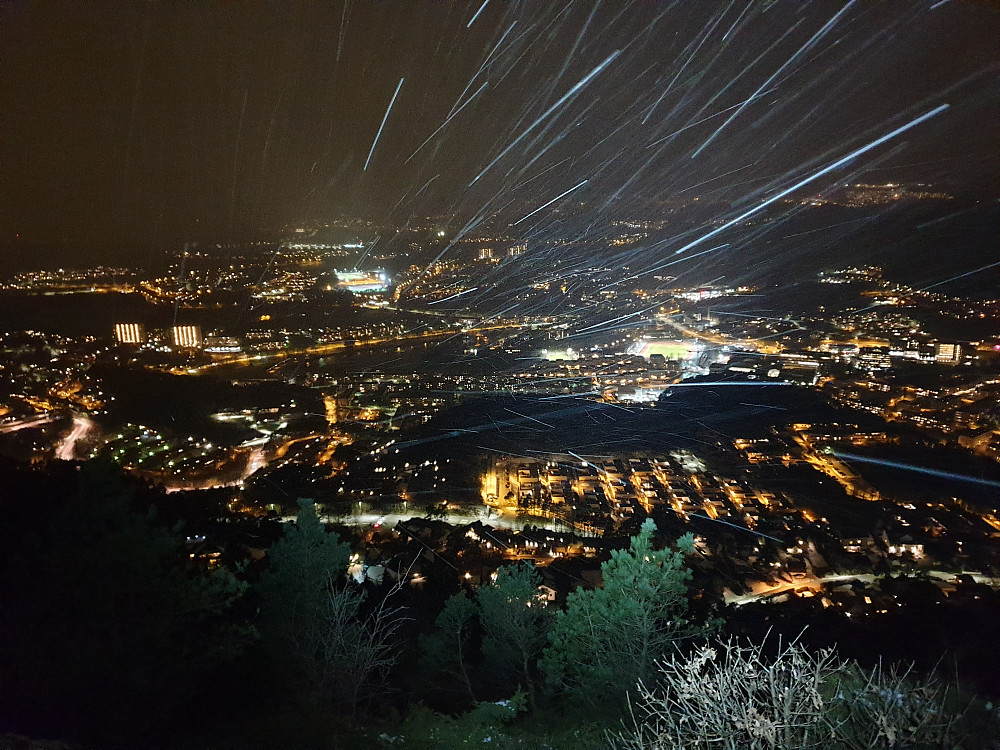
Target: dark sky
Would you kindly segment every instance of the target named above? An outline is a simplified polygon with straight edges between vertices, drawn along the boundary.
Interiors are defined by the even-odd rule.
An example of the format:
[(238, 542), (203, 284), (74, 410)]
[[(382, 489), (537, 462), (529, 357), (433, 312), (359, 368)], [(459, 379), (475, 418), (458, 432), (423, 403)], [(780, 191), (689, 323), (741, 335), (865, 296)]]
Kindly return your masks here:
[[(568, 190), (598, 215), (653, 215), (648, 203), (698, 194), (739, 207), (764, 198), (944, 103), (950, 107), (810, 186), (819, 190), (845, 178), (925, 180), (943, 183), (948, 189), (997, 198), (1000, 4), (985, 2), (708, 2), (560, 3), (490, 0), (470, 25), (482, 2), (345, 2), (302, 3), (28, 3), (0, 8), (0, 239), (7, 254), (46, 244), (89, 255), (94, 248), (163, 249), (191, 239), (234, 239), (295, 222), (344, 214), (401, 222), (409, 215), (453, 212), (464, 217), (497, 213), (512, 221)], [(362, 168), (400, 78), (405, 78), (366, 172)], [(459, 106), (462, 110), (407, 162), (410, 156)], [(474, 178), (513, 144), (480, 180)]]

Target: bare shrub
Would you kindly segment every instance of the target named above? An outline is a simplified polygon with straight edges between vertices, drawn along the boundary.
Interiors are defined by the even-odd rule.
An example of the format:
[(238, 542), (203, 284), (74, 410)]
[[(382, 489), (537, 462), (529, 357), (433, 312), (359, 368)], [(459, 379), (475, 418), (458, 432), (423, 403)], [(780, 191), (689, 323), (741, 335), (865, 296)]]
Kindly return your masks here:
[(934, 678), (917, 678), (909, 671), (866, 669), (840, 659), (832, 649), (811, 652), (797, 642), (778, 644), (777, 655), (767, 656), (764, 644), (743, 646), (732, 640), (699, 648), (689, 655), (679, 653), (658, 663), (658, 683), (650, 686), (640, 682), (633, 705), (633, 728), (613, 738), (613, 745), (624, 750), (708, 750), (784, 750), (818, 748), (853, 750), (884, 748), (985, 748), (985, 726), (972, 727), (970, 702), (962, 702), (950, 688)]

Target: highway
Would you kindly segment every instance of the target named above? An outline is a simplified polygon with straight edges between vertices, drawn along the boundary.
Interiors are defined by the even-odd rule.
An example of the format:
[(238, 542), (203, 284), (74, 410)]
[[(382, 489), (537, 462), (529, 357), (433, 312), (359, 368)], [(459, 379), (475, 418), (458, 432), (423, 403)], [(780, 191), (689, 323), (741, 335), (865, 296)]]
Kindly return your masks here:
[(263, 365), (273, 362), (298, 357), (324, 356), (349, 349), (355, 349), (385, 345), (397, 345), (422, 341), (428, 341), (444, 337), (452, 337), (468, 333), (521, 327), (520, 324), (509, 323), (476, 328), (467, 330), (459, 329), (437, 330), (385, 338), (359, 339), (350, 344), (342, 341), (325, 344), (319, 344), (297, 349), (289, 349), (255, 355), (239, 354), (217, 356), (211, 363), (198, 366), (168, 368), (168, 372), (175, 374), (197, 375), (209, 372), (218, 367), (225, 365), (238, 365), (242, 366)]
[(4, 433), (15, 432), (20, 430), (39, 426), (50, 423), (57, 417), (46, 413), (45, 415), (31, 417), (8, 423), (0, 426), (0, 433)]

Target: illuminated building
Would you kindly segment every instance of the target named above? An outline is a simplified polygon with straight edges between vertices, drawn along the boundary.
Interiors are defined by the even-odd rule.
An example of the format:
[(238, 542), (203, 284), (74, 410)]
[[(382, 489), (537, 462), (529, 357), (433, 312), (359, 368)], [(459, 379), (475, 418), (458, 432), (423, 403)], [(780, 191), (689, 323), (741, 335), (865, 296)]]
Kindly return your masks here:
[(202, 344), (202, 335), (200, 327), (195, 325), (182, 325), (173, 327), (171, 332), (173, 345), (178, 348), (185, 349), (190, 349), (199, 348)]
[(114, 333), (115, 339), (118, 344), (133, 345), (143, 344), (145, 340), (145, 333), (143, 325), (139, 323), (126, 323), (116, 323), (114, 327)]
[(867, 369), (871, 370), (888, 369), (891, 365), (891, 361), (888, 347), (884, 346), (860, 346), (858, 356), (859, 364)]
[(562, 361), (574, 361), (579, 359), (579, 353), (571, 347), (561, 349), (545, 349), (541, 350), (541, 357), (547, 361), (551, 362)]
[(479, 249), (478, 258), (481, 261), (485, 261), (492, 260), (493, 256), (493, 252), (492, 248), (484, 247)]
[(944, 364), (960, 364), (962, 357), (962, 349), (960, 344), (954, 343), (938, 343), (935, 350), (935, 359), (937, 363)]
[(371, 272), (338, 270), (334, 272), (338, 280), (338, 287), (356, 294), (368, 292), (379, 292), (386, 291), (390, 284), (388, 275), (382, 270)]
[(241, 348), (239, 342), (236, 338), (223, 336), (207, 336), (204, 342), (204, 351), (208, 353), (217, 354), (226, 354), (241, 353)]

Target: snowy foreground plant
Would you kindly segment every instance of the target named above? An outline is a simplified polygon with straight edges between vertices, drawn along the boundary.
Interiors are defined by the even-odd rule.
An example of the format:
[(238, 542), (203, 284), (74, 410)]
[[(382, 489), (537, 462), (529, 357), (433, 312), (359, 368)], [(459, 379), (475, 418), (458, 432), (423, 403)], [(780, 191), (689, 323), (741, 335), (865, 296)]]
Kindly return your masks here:
[(908, 672), (881, 669), (864, 670), (854, 663), (841, 660), (831, 649), (812, 653), (797, 643), (779, 645), (776, 656), (765, 655), (765, 644), (742, 646), (733, 640), (700, 648), (690, 655), (679, 654), (658, 663), (658, 684), (650, 687), (640, 681), (633, 709), (634, 730), (616, 736), (612, 744), (622, 750), (698, 750), (788, 750), (806, 748), (869, 749), (878, 748), (985, 748), (990, 716), (961, 700), (936, 679), (916, 679)]

